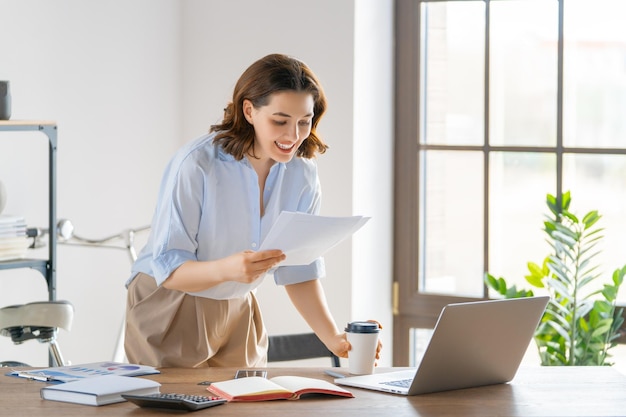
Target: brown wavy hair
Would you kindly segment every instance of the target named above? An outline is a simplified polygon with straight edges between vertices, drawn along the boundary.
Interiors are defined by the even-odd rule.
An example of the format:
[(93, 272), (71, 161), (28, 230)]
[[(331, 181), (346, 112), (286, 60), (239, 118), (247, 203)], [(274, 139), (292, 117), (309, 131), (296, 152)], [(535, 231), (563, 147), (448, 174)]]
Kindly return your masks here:
[(254, 128), (248, 122), (244, 116), (243, 105), (244, 100), (250, 100), (255, 108), (259, 108), (268, 104), (271, 94), (283, 91), (290, 91), (310, 93), (314, 100), (314, 114), (312, 120), (310, 135), (303, 141), (296, 152), (296, 156), (307, 158), (315, 157), (316, 152), (323, 153), (329, 148), (316, 133), (316, 128), (326, 109), (326, 98), (320, 83), (308, 66), (299, 60), (282, 54), (270, 54), (260, 59), (247, 68), (240, 77), (234, 89), (232, 100), (224, 110), (224, 117), (221, 123), (210, 126), (210, 132), (217, 132), (214, 142), (222, 146), (225, 151), (240, 160), (247, 154), (254, 156)]

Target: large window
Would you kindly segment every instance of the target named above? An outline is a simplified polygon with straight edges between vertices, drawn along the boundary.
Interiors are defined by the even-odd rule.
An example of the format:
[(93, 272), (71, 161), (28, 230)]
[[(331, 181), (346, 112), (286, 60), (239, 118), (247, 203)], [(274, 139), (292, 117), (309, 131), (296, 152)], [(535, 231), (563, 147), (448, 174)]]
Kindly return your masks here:
[(626, 72), (626, 32), (623, 28), (626, 4), (623, 0), (478, 0), (436, 1), (402, 0), (396, 4), (396, 143), (395, 284), (396, 304), (394, 365), (411, 365), (416, 348), (423, 344), (419, 329), (431, 329), (442, 307), (449, 302), (487, 298), (489, 294), (482, 282), (485, 270), (525, 287), (526, 262), (541, 262), (549, 250), (541, 228), (546, 209), (545, 195), (572, 191), (572, 211), (581, 214), (596, 208), (603, 216), (604, 242), (600, 261), (607, 273), (626, 263), (626, 253), (623, 242), (626, 231)]

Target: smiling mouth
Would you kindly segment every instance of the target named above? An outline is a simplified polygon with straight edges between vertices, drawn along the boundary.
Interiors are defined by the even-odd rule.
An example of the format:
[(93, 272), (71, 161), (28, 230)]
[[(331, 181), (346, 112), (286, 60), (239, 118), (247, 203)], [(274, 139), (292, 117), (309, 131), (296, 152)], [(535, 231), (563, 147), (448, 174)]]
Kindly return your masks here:
[(295, 145), (295, 143), (294, 143), (287, 145), (282, 144), (278, 142), (275, 142), (276, 145), (279, 149), (287, 151), (287, 150), (291, 150)]

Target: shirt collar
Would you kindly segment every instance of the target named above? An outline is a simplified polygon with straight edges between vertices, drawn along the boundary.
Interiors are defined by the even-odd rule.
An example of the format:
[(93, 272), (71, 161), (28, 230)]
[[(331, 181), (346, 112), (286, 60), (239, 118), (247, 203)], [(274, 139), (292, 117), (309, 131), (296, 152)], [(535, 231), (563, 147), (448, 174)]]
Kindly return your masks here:
[(222, 146), (217, 145), (213, 145), (217, 148), (217, 155), (219, 160), (226, 161), (235, 161), (235, 160), (234, 156), (226, 152), (225, 151)]
[[(251, 167), (251, 166), (247, 158), (243, 157), (241, 161), (236, 161), (235, 157), (227, 152), (220, 146), (216, 146), (217, 150), (218, 159), (223, 161), (232, 162), (239, 162), (244, 164), (247, 166)], [(277, 162), (272, 166), (271, 171), (278, 170), (287, 170), (287, 164), (281, 162)]]

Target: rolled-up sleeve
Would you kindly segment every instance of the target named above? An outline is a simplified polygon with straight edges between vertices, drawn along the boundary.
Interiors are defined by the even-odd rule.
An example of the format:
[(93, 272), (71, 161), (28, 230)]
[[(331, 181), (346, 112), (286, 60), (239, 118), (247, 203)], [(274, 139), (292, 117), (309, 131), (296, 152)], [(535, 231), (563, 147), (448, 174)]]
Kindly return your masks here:
[(290, 266), (278, 267), (274, 272), (274, 279), (276, 284), (281, 285), (287, 285), (294, 284), (321, 278), (325, 276), (325, 264), (323, 258), (318, 258), (309, 265), (303, 266)]
[(153, 247), (151, 264), (154, 277), (158, 285), (162, 284), (171, 274), (177, 268), (185, 262), (197, 259), (196, 251), (198, 246), (196, 237), (202, 205), (204, 176), (196, 162), (191, 156), (187, 155), (184, 159), (171, 164), (166, 175), (153, 221), (154, 241), (160, 243)]
[(155, 257), (153, 259), (152, 264), (152, 268), (157, 285), (161, 285), (171, 274), (175, 270), (184, 263), (191, 260), (197, 260), (195, 256), (188, 251), (180, 250), (170, 250), (161, 252)]

